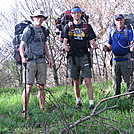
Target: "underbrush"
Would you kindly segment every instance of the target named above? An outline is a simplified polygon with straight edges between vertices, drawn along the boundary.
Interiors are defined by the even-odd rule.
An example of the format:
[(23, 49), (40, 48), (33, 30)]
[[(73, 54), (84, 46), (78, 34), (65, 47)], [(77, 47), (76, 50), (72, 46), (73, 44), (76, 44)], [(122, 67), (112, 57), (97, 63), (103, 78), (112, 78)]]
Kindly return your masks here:
[[(79, 109), (74, 109), (75, 103), (75, 98), (72, 86), (64, 87), (54, 87), (46, 90), (46, 99), (45, 108), (42, 112), (38, 106), (37, 91), (36, 87), (32, 90), (28, 107), (29, 111), (28, 113), (32, 118), (28, 120), (21, 116), (22, 108), (22, 104), (21, 97), (23, 88), (17, 88), (19, 89), (11, 88), (5, 88), (7, 89), (1, 88), (0, 91), (0, 133), (3, 134), (32, 134), (30, 133), (37, 134), (58, 134), (62, 132), (63, 128), (68, 128), (72, 124), (76, 123), (76, 121), (79, 121), (86, 117), (90, 117), (84, 121), (73, 126), (71, 130), (64, 131), (63, 130), (64, 134), (68, 133), (79, 134), (112, 134), (119, 133), (126, 134), (126, 133), (130, 134), (134, 133), (133, 129), (134, 125), (134, 98), (129, 99), (125, 96), (108, 100), (102, 103), (97, 107), (96, 112), (103, 110), (99, 115), (93, 116), (92, 115), (93, 110), (90, 110), (88, 106), (89, 106), (86, 87), (83, 85), (81, 85), (81, 95), (83, 107)], [(103, 98), (107, 98), (112, 96), (113, 92), (111, 90), (111, 82), (105, 84), (99, 83), (93, 83), (95, 105), (97, 105)], [(111, 107), (115, 105), (119, 107), (108, 109), (110, 110), (104, 110), (106, 107)], [(125, 92), (125, 88), (122, 84), (122, 93)], [(110, 91), (110, 94), (107, 93)]]

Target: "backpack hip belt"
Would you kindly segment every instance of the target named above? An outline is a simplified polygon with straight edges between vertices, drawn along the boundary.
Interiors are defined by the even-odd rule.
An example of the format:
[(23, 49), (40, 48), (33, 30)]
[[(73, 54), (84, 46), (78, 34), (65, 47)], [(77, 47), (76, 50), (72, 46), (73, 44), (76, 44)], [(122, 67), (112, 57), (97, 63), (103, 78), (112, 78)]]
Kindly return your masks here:
[(131, 55), (130, 57), (131, 54), (129, 52), (128, 54), (121, 56), (117, 56), (113, 55), (113, 58), (121, 59), (126, 58), (130, 59)]
[(45, 56), (44, 54), (40, 55), (35, 55), (31, 53), (28, 53), (24, 55), (28, 58), (28, 61), (41, 59), (46, 57)]
[(45, 58), (45, 55), (34, 55), (32, 56), (34, 60)]
[(121, 56), (115, 56), (114, 54), (113, 58), (117, 58), (120, 59), (124, 58), (128, 58), (128, 56), (127, 55)]
[(83, 56), (83, 55), (88, 53), (88, 49), (87, 48), (81, 49), (73, 49), (75, 48), (72, 49), (68, 52), (69, 56), (75, 56), (79, 57)]

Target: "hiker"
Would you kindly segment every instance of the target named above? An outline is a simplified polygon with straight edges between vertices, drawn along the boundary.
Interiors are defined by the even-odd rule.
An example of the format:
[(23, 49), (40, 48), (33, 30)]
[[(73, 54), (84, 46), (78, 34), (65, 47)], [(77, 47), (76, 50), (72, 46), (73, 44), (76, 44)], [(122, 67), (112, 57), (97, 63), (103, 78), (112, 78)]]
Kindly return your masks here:
[[(46, 59), (47, 57), (48, 63), (50, 68), (52, 68), (52, 63), (46, 42), (47, 41), (46, 36), (45, 36), (41, 27), (42, 24), (44, 20), (48, 19), (47, 18), (44, 14), (44, 11), (38, 9), (30, 16), (33, 22), (32, 26), (35, 32), (34, 39), (29, 43), (28, 39), (31, 31), (29, 27), (27, 27), (24, 30), (21, 40), (20, 47), (20, 54), (22, 59), (22, 63), (25, 64), (26, 64), (26, 77), (23, 75), (23, 83), (27, 82), (26, 83), (26, 96), (25, 95), (25, 89), (23, 92), (22, 96), (23, 106), (23, 110), (22, 115), (25, 116), (27, 111), (28, 111), (28, 103), (30, 95), (31, 90), (33, 86), (36, 77), (37, 82), (38, 90), (39, 106), (41, 110), (42, 109), (44, 108), (45, 95), (44, 88), (46, 81), (46, 74), (47, 68)], [(25, 57), (24, 47), (26, 47), (26, 55)], [(26, 78), (26, 82), (25, 79), (25, 77)], [(25, 98), (25, 96), (26, 97), (26, 101)], [(24, 72), (22, 73), (24, 74)]]
[[(96, 37), (96, 36), (90, 24), (85, 24), (89, 27), (85, 28), (84, 27), (84, 23), (81, 18), (82, 14), (82, 10), (78, 7), (77, 6), (71, 9), (71, 15), (73, 18), (73, 22), (70, 24), (65, 25), (64, 29), (63, 30), (62, 37), (64, 38), (63, 43), (64, 48), (67, 53), (68, 51), (68, 56), (70, 60), (70, 64), (71, 78), (73, 79), (74, 89), (76, 100), (76, 108), (80, 108), (82, 105), (80, 94), (80, 86), (79, 88), (80, 82), (80, 78), (79, 80), (80, 75), (80, 71), (82, 71), (82, 77), (83, 77), (88, 90), (89, 105), (90, 109), (94, 108), (93, 91), (91, 80), (92, 75), (91, 74), (91, 64), (88, 62), (90, 61), (88, 49), (89, 41), (91, 46), (96, 49), (97, 47), (94, 40)], [(69, 28), (72, 23), (73, 29), (69, 31)], [(88, 31), (87, 33), (85, 32)]]
[(122, 14), (118, 14), (114, 16), (115, 29), (116, 28), (112, 36), (112, 29), (109, 35), (108, 44), (109, 45), (104, 46), (103, 50), (106, 52), (107, 50), (108, 52), (112, 50), (113, 55), (112, 62), (112, 69), (113, 85), (114, 95), (118, 95), (121, 94), (120, 88), (121, 90), (121, 86), (122, 76), (126, 85), (126, 92), (130, 91), (129, 90), (130, 82), (130, 46), (131, 46), (129, 42), (131, 42), (133, 39), (133, 31), (131, 29), (127, 29), (128, 37), (127, 39), (125, 36), (125, 32), (126, 28), (124, 24), (125, 24), (125, 20), (123, 15)]

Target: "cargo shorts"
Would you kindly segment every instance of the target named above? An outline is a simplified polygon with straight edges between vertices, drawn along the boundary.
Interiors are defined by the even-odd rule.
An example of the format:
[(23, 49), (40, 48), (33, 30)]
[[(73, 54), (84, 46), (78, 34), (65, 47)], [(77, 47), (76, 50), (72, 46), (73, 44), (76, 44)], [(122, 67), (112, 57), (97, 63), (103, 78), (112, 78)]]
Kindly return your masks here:
[(36, 79), (36, 83), (38, 81), (39, 84), (46, 84), (46, 79), (47, 67), (46, 62), (44, 62), (38, 63), (34, 61), (31, 61), (27, 63), (26, 66), (26, 78), (25, 75), (25, 67), (23, 64), (23, 83), (25, 83), (25, 79), (26, 79), (26, 83), (29, 84), (34, 84)]
[(91, 69), (91, 67), (89, 63), (89, 59), (88, 54), (85, 54), (81, 57), (79, 57), (75, 56), (74, 59), (76, 64), (75, 65), (73, 59), (70, 55), (69, 62), (70, 60), (70, 72), (71, 78), (79, 78), (81, 73), (81, 77), (86, 78), (92, 78)]

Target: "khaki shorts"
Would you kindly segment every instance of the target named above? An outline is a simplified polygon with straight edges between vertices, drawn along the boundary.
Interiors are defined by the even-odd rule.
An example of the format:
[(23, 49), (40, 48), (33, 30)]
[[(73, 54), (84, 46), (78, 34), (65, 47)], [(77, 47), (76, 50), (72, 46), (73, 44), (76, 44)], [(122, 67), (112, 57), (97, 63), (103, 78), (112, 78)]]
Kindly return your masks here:
[(80, 76), (80, 72), (81, 74), (81, 76), (84, 78), (92, 78), (91, 69), (91, 67), (89, 63), (88, 54), (86, 54), (81, 57), (79, 57), (75, 56), (75, 60), (76, 64), (73, 63), (73, 60), (71, 56), (70, 59), (70, 66), (71, 78), (79, 78)]
[[(36, 79), (36, 82), (37, 80), (39, 84), (46, 84), (46, 76), (47, 66), (45, 62), (41, 63), (37, 63), (33, 61), (31, 61), (27, 63), (26, 68), (26, 83), (29, 84), (34, 84)], [(23, 65), (23, 83), (25, 83), (25, 68)]]

